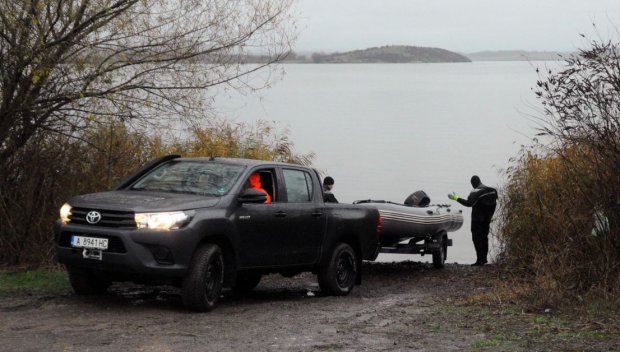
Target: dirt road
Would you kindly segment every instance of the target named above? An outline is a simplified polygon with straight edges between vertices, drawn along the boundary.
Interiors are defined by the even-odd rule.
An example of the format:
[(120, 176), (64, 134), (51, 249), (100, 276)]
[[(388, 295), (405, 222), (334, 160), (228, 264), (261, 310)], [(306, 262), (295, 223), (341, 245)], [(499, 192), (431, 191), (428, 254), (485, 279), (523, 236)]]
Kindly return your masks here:
[[(405, 262), (401, 263), (364, 263), (364, 282), (347, 297), (321, 297), (314, 275), (306, 274), (290, 279), (275, 275), (267, 276), (255, 290), (241, 297), (226, 292), (219, 306), (213, 312), (200, 314), (184, 311), (178, 293), (172, 288), (150, 288), (122, 285), (112, 287), (107, 295), (92, 297), (81, 297), (70, 294), (55, 296), (2, 296), (0, 304), (0, 351), (301, 351), (457, 351), (480, 350), (475, 341), (487, 341), (496, 333), (470, 321), (457, 310), (450, 312), (450, 302), (471, 292), (480, 292), (490, 289), (483, 284), (485, 276), (494, 275), (494, 267), (476, 268), (448, 264), (444, 270), (436, 270), (427, 264)], [(510, 350), (533, 350), (526, 344), (511, 344)]]

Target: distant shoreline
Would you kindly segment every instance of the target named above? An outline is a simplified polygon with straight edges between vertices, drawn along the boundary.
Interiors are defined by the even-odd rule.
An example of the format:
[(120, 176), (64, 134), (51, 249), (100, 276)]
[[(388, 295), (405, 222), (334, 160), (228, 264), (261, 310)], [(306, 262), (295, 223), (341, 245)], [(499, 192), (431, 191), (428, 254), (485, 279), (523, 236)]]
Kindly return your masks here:
[[(456, 53), (444, 49), (407, 46), (386, 46), (340, 53), (325, 53), (307, 52), (303, 54), (292, 53), (282, 62), (289, 64), (295, 63), (300, 64), (354, 64), (359, 63), (368, 64), (379, 63), (383, 64), (392, 63), (452, 63), (485, 62), (533, 61), (559, 61), (574, 53), (568, 52), (543, 51), (508, 50), (498, 51), (484, 51), (469, 53)], [(260, 61), (249, 58), (249, 61), (256, 62)]]
[[(327, 53), (318, 53), (298, 54), (292, 51), (282, 62), (311, 63), (315, 63), (319, 64), (326, 63), (430, 63), (453, 62), (471, 62), (471, 59), (461, 54), (440, 48), (399, 45), (389, 45), (345, 52)], [(264, 61), (268, 57), (256, 56), (251, 55), (246, 57), (247, 63), (259, 63)]]
[(562, 59), (534, 59), (530, 60), (524, 59), (507, 59), (503, 60), (473, 60), (466, 62), (414, 62), (398, 63), (376, 62), (350, 62), (328, 63), (317, 63), (309, 61), (287, 61), (289, 60), (282, 61), (279, 63), (290, 65), (357, 65), (407, 65), (430, 64), (469, 64), (473, 63), (494, 62), (538, 62), (555, 61), (559, 61)]
[(485, 51), (463, 54), (473, 61), (555, 61), (562, 60), (562, 58), (574, 54), (570, 52), (540, 51), (509, 50), (511, 51)]

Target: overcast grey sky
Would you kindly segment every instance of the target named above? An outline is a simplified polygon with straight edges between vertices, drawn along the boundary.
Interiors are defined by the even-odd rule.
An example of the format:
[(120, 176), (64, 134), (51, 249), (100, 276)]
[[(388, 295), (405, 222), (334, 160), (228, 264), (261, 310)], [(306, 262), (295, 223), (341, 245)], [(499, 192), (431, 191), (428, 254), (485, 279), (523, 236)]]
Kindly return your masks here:
[(296, 5), (300, 16), (301, 33), (295, 46), (296, 51), (345, 51), (385, 45), (406, 45), (436, 47), (464, 53), (486, 50), (511, 50), (515, 49), (530, 50), (571, 51), (584, 46), (584, 41), (578, 34), (596, 35), (591, 24), (595, 23), (602, 38), (618, 38), (614, 25), (620, 26), (620, 0), (298, 0)]

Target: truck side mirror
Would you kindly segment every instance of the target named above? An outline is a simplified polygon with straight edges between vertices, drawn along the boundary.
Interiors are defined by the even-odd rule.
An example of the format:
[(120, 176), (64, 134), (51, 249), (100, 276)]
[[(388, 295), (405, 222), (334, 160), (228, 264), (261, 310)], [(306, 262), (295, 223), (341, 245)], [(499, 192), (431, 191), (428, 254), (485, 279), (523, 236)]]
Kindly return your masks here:
[(241, 203), (265, 203), (267, 199), (267, 195), (262, 191), (256, 189), (250, 188), (245, 191), (238, 197), (238, 201)]

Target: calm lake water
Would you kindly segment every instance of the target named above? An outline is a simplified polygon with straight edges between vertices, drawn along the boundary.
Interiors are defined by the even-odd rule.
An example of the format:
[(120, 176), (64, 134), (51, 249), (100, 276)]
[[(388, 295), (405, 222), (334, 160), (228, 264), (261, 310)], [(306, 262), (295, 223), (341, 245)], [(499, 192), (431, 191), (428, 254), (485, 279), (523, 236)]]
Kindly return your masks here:
[[(447, 193), (454, 191), (465, 198), (471, 190), (470, 177), (476, 173), (486, 185), (501, 187), (504, 177), (501, 171), (509, 165), (508, 161), (535, 133), (535, 123), (528, 116), (541, 116), (540, 105), (533, 92), (537, 79), (536, 67), (544, 68), (554, 64), (543, 62), (475, 62), (447, 64), (293, 64), (284, 66), (286, 75), (269, 89), (261, 91), (259, 96), (232, 95), (218, 98), (215, 104), (226, 116), (240, 122), (251, 122), (259, 119), (276, 121), (281, 128), (289, 127), (296, 152), (316, 152), (315, 167), (336, 179), (334, 192), (339, 201), (349, 203), (355, 200), (372, 198), (403, 202), (407, 195), (417, 190), (424, 190), (435, 204), (451, 203), (453, 208), (463, 209), (466, 221), (461, 229), (449, 234), (455, 246), (448, 248), (448, 262), (469, 263), (476, 260), (469, 230), (470, 210), (447, 198)], [(379, 260), (430, 260), (429, 256), (382, 255)]]

